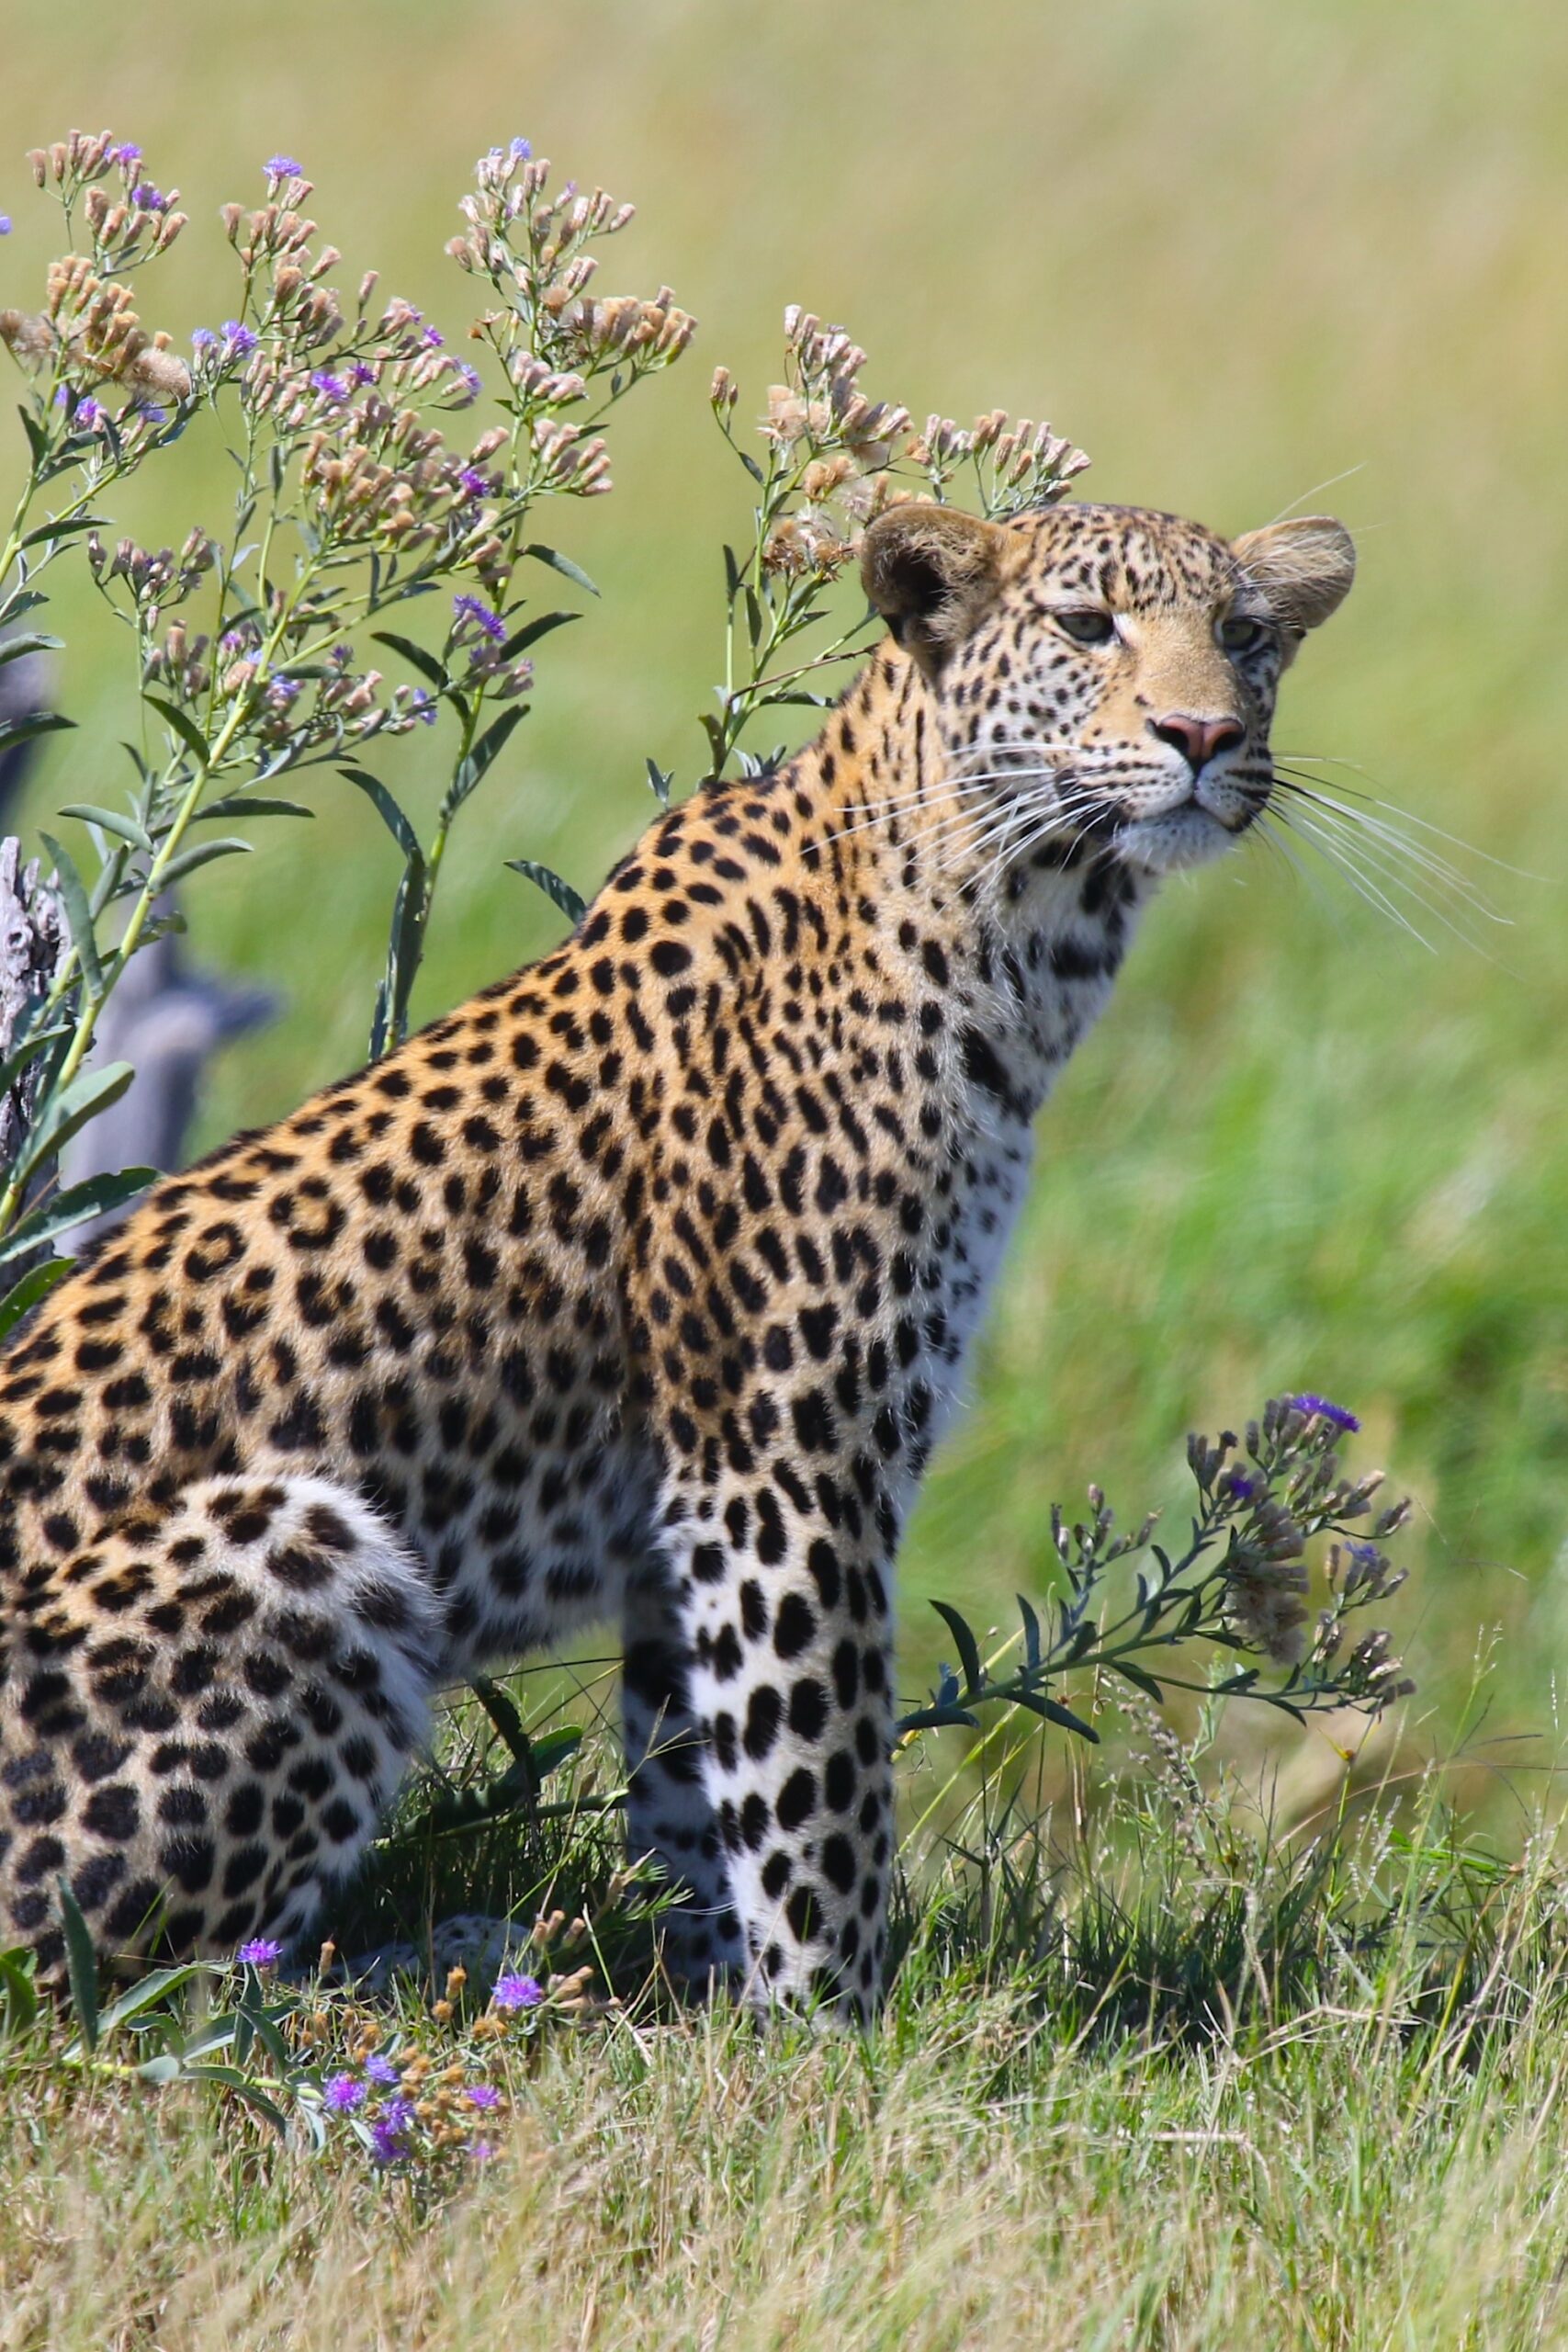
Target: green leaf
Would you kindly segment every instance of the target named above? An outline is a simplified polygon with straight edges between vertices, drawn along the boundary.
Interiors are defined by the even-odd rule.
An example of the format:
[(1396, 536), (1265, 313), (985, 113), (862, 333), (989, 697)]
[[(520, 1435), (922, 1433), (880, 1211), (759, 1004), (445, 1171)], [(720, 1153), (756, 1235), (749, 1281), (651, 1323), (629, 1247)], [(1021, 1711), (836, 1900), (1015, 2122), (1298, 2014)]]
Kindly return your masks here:
[(508, 662), (514, 660), (535, 643), (555, 629), (583, 617), (581, 613), (573, 611), (554, 611), (525, 624), (507, 639), (501, 650), (501, 658)]
[(131, 1065), (122, 1062), (79, 1074), (60, 1091), (48, 1099), (11, 1181), (24, 1184), (32, 1172), (57, 1151), (89, 1120), (123, 1093), (134, 1076)]
[(96, 999), (102, 993), (102, 977), (94, 922), (86, 889), (75, 863), (51, 835), (40, 831), (39, 840), (57, 868), (55, 877), (89, 994)]
[(254, 817), (288, 816), (313, 820), (316, 812), (310, 808), (291, 801), (240, 791), (216, 800), (197, 811), (192, 822)]
[(393, 906), (386, 973), (377, 998), (370, 1046), (371, 1059), (378, 1058), (389, 1044), (400, 1044), (406, 1032), (409, 1003), (422, 957), (424, 931), (429, 910), (427, 871), (423, 855), (416, 844), (405, 865)]
[(372, 774), (357, 767), (345, 765), (340, 768), (339, 774), (355, 785), (371, 801), (408, 860), (423, 859), (423, 851), (412, 825), (387, 787)]
[(575, 1727), (565, 1726), (541, 1736), (532, 1742), (532, 1761), (541, 1781), (564, 1767), (581, 1747), (582, 1733)]
[(0, 1339), (4, 1339), (30, 1309), (73, 1270), (74, 1261), (68, 1258), (59, 1258), (45, 1262), (30, 1270), (0, 1302)]
[(42, 465), (48, 454), (48, 443), (46, 432), (25, 406), (19, 406), (17, 412), (27, 436), (35, 467)]
[(1042, 1656), (1042, 1636), (1038, 1615), (1029, 1601), (1022, 1595), (1014, 1595), (1020, 1610), (1025, 1635), (1026, 1667), (1032, 1670), (1040, 1667)]
[(442, 804), (443, 818), (449, 820), (477, 787), (528, 710), (526, 705), (513, 704), (498, 717), (457, 768)]
[(1110, 1661), (1111, 1669), (1118, 1673), (1150, 1698), (1163, 1704), (1165, 1695), (1162, 1687), (1152, 1674), (1124, 1659)]
[(900, 1718), (895, 1728), (899, 1736), (922, 1729), (958, 1726), (979, 1729), (979, 1719), (974, 1713), (955, 1704), (946, 1705), (939, 1704), (918, 1710)]
[(118, 2028), (205, 1973), (201, 1962), (190, 1962), (156, 1969), (124, 1994), (98, 2019), (99, 2040), (106, 2039)]
[(558, 550), (540, 543), (531, 543), (523, 549), (524, 556), (532, 557), (547, 564), (598, 599), (601, 593), (588, 574), (573, 561)]
[(16, 633), (0, 640), (0, 668), (30, 653), (61, 650), (65, 642), (59, 637), (40, 632)]
[(165, 2087), (179, 2079), (184, 2070), (184, 2062), (180, 2056), (172, 2052), (164, 2052), (140, 2064), (135, 2070), (137, 2076), (156, 2087)]
[(61, 714), (53, 712), (40, 712), (0, 722), (0, 750), (6, 750), (15, 744), (47, 733), (74, 728), (75, 722)]
[(431, 684), (438, 688), (445, 688), (447, 683), (447, 673), (444, 663), (427, 650), (419, 646), (405, 637), (391, 631), (371, 631), (372, 639), (395, 651)]
[(53, 1194), (19, 1222), (0, 1244), (0, 1265), (85, 1220), (123, 1205), (158, 1180), (161, 1171), (146, 1167), (134, 1167), (113, 1173), (100, 1174)]
[(669, 808), (674, 771), (664, 772), (649, 755), (646, 763), (650, 787), (662, 808)]
[(180, 852), (163, 870), (160, 886), (165, 889), (205, 865), (228, 855), (251, 853), (252, 843), (239, 837), (222, 837), (219, 841), (198, 843)]
[(285, 2137), (288, 2131), (288, 2120), (282, 2110), (237, 2068), (222, 2064), (186, 2065), (182, 2071), (180, 2080), (196, 2083), (213, 2083), (229, 2089), (260, 2114)]
[(1037, 1691), (1021, 1689), (1012, 1693), (1018, 1703), (1024, 1706), (1057, 1726), (1074, 1732), (1090, 1744), (1100, 1745), (1100, 1735), (1089, 1725), (1066, 1707)]
[(39, 2004), (34, 1979), (34, 1955), (24, 1948), (15, 1948), (0, 1952), (0, 2038), (16, 2039), (28, 2032), (37, 2018)]
[(117, 835), (148, 854), (153, 854), (153, 842), (136, 818), (90, 804), (67, 804), (57, 812), (62, 816), (75, 818)]
[(27, 1033), (13, 1051), (0, 1065), (0, 1098), (9, 1092), (25, 1069), (48, 1046), (73, 1035), (73, 1024), (66, 1020)]
[(534, 860), (520, 858), (503, 861), (510, 870), (516, 871), (536, 884), (576, 924), (587, 911), (587, 903), (572, 887), (550, 868)]
[(20, 549), (24, 550), (36, 545), (81, 534), (96, 528), (107, 527), (103, 518), (88, 515), (78, 515), (73, 517), (46, 522), (34, 527), (19, 543)]
[(209, 765), (209, 749), (206, 738), (189, 715), (166, 697), (144, 691), (143, 698), (165, 721), (172, 730), (177, 735), (202, 769)]
[(89, 2054), (96, 2050), (98, 2039), (97, 1962), (91, 1934), (67, 1878), (62, 1873), (57, 1883), (66, 1953), (67, 1973), (72, 2007), (80, 2029), (82, 2041)]
[(980, 1695), (984, 1680), (984, 1673), (975, 1635), (964, 1620), (954, 1608), (940, 1600), (932, 1600), (931, 1604), (947, 1625), (954, 1639), (964, 1678), (966, 1696), (972, 1699)]

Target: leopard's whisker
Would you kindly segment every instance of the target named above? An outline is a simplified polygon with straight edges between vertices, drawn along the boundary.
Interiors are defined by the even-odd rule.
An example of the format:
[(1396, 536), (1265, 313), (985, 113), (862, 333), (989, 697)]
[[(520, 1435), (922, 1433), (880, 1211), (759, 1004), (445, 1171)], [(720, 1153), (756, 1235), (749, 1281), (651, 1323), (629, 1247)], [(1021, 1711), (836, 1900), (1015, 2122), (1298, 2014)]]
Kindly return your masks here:
[(1399, 870), (1403, 860), (1425, 876), (1435, 889), (1446, 892), (1486, 922), (1508, 928), (1512, 920), (1495, 908), (1482, 891), (1447, 860), (1364, 811), (1349, 809), (1328, 795), (1281, 780), (1298, 802), (1308, 802), (1326, 827), (1360, 842), (1371, 857), (1374, 848), (1381, 852), (1383, 869), (1404, 883), (1406, 878)]

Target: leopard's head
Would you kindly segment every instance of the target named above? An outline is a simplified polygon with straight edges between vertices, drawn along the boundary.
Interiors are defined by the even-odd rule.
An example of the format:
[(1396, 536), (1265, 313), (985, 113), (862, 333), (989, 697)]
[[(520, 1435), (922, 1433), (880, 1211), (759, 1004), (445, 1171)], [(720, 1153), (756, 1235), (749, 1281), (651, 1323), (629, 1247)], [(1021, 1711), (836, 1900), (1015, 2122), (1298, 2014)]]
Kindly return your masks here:
[(1334, 613), (1352, 584), (1356, 556), (1349, 536), (1337, 520), (1314, 516), (1280, 522), (1230, 541), (1201, 526), (1152, 510), (1074, 502), (994, 525), (947, 507), (913, 503), (888, 510), (866, 532), (862, 569), (869, 596), (929, 681), (955, 789), (964, 797), (966, 829), (999, 866), (1054, 843), (1098, 842), (1147, 873), (1166, 873), (1215, 856), (1258, 818), (1274, 778), (1269, 737), (1280, 680), (1305, 633)]

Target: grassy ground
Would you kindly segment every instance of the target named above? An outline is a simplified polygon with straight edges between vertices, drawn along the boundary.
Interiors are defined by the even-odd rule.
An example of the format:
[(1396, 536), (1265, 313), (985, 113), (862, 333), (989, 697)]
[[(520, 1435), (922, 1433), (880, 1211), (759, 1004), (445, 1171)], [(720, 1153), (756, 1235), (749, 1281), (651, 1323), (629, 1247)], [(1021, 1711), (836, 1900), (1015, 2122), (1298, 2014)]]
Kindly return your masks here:
[[(1442, 1758), (1442, 1795), (1487, 1815), (1509, 1853), (1555, 1785), (1556, 1679), (1568, 1627), (1563, 1492), (1568, 1456), (1568, 1097), (1557, 1080), (1568, 978), (1558, 804), (1568, 691), (1558, 650), (1568, 522), (1558, 482), (1568, 314), (1558, 300), (1566, 18), (1540, 0), (1480, 16), (1469, 0), (1259, 11), (1241, 0), (951, 8), (925, 0), (768, 9), (712, 0), (274, 3), (244, 22), (176, 0), (152, 19), (82, 0), (7, 24), (0, 86), (0, 300), (26, 288), (45, 245), (16, 155), (70, 122), (111, 122), (184, 188), (196, 222), (174, 258), (171, 328), (227, 315), (215, 203), (260, 194), (259, 161), (280, 147), (307, 160), (333, 238), (459, 333), (464, 287), (438, 258), (472, 154), (512, 130), (642, 206), (627, 276), (670, 281), (703, 322), (699, 352), (628, 417), (617, 481), (570, 542), (607, 592), (589, 624), (549, 641), (537, 705), (447, 868), (422, 1003), (430, 1013), (549, 941), (553, 917), (498, 860), (532, 854), (588, 886), (649, 813), (642, 760), (696, 772), (695, 712), (717, 670), (717, 539), (738, 521), (738, 484), (702, 401), (707, 365), (725, 358), (759, 407), (786, 299), (844, 319), (873, 352), (872, 388), (961, 414), (995, 401), (1052, 418), (1095, 452), (1092, 489), (1245, 527), (1301, 499), (1342, 512), (1364, 548), (1357, 595), (1290, 682), (1278, 740), (1544, 881), (1474, 866), (1513, 924), (1471, 949), (1417, 913), (1433, 953), (1340, 889), (1326, 907), (1258, 856), (1172, 893), (1044, 1127), (1042, 1170), (976, 1380), (975, 1409), (931, 1480), (905, 1563), (907, 1685), (930, 1664), (929, 1593), (985, 1619), (1047, 1584), (1045, 1501), (1095, 1475), (1132, 1514), (1178, 1489), (1180, 1434), (1296, 1385), (1343, 1396), (1422, 1507), (1401, 1643), (1423, 1685), (1395, 1762)], [(1125, 2009), (1085, 2033), (1116, 1958), (1067, 1932), (1091, 1896), (1052, 1913), (1055, 1960), (987, 1968), (937, 1923), (874, 2051), (761, 2042), (731, 2025), (593, 2025), (540, 2045), (503, 2165), (434, 2221), (186, 2096), (70, 2088), (70, 2069), (18, 2058), (4, 2100), (0, 2345), (550, 2343), (1512, 2346), (1563, 2340), (1562, 1893), (1544, 1868), (1461, 1889), (1472, 1926), (1433, 1925), (1450, 1865), (1419, 1848), (1356, 1895), (1395, 1926), (1368, 1961), (1319, 1887), (1306, 1907), (1333, 1964), (1182, 2047)], [(389, 849), (357, 799), (290, 831), (192, 909), (206, 954), (288, 987), (288, 1017), (225, 1065), (203, 1139), (274, 1114), (361, 1053), (392, 880)], [(126, 715), (116, 646), (68, 598), (65, 695), (85, 729), (51, 758), (34, 807), (99, 796)], [(1343, 1767), (1317, 1730), (1275, 1754), (1280, 1818), (1316, 1824)], [(1207, 1863), (1189, 1860), (1144, 1897), (1168, 1957), (1202, 1943)], [(1495, 1657), (1488, 1709), (1462, 1714), (1477, 1647)], [(198, 469), (193, 509), (216, 524), (222, 483)], [(1471, 1934), (1454, 2004), (1428, 1993)]]
[[(639, 1962), (616, 1930), (595, 1837), (559, 1841), (546, 1897), (584, 1903), (629, 1998), (575, 2020), (540, 2007), (526, 2029), (476, 2043), (470, 2020), (434, 2021), (413, 1992), (376, 2006), (388, 2050), (482, 2061), (504, 2104), (484, 2120), (494, 2156), (438, 2181), (416, 2165), (378, 2171), (346, 2124), (310, 2154), (217, 2092), (128, 2082), (130, 2035), (106, 2038), (93, 2072), (67, 2063), (63, 2029), (21, 2035), (0, 2053), (0, 2345), (6, 2352), (197, 2352), (197, 2347), (694, 2346), (1108, 2347), (1526, 2347), (1568, 2342), (1563, 2070), (1568, 2062), (1568, 1887), (1540, 1842), (1511, 1868), (1463, 1854), (1430, 1804), (1401, 1832), (1380, 1807), (1314, 1841), (1256, 1839), (1222, 1799), (1199, 1802), (1154, 1750), (1119, 1799), (1119, 1839), (1055, 1840), (976, 1807), (964, 1827), (970, 1860), (911, 1847), (900, 1974), (875, 2041), (757, 2030), (727, 2007), (682, 2018), (637, 1989)], [(305, 1991), (292, 1998), (321, 2075), (362, 2045), (367, 2007)]]

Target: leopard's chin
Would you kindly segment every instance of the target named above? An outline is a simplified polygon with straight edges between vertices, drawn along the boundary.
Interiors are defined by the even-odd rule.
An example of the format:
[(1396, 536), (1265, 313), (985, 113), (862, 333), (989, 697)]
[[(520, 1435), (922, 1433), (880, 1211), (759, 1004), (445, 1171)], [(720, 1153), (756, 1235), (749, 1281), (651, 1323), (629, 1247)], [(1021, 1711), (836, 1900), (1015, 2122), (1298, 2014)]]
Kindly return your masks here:
[(1194, 800), (1150, 817), (1130, 820), (1118, 831), (1114, 843), (1116, 854), (1127, 864), (1155, 876), (1187, 870), (1213, 862), (1233, 846), (1242, 828), (1232, 828)]

